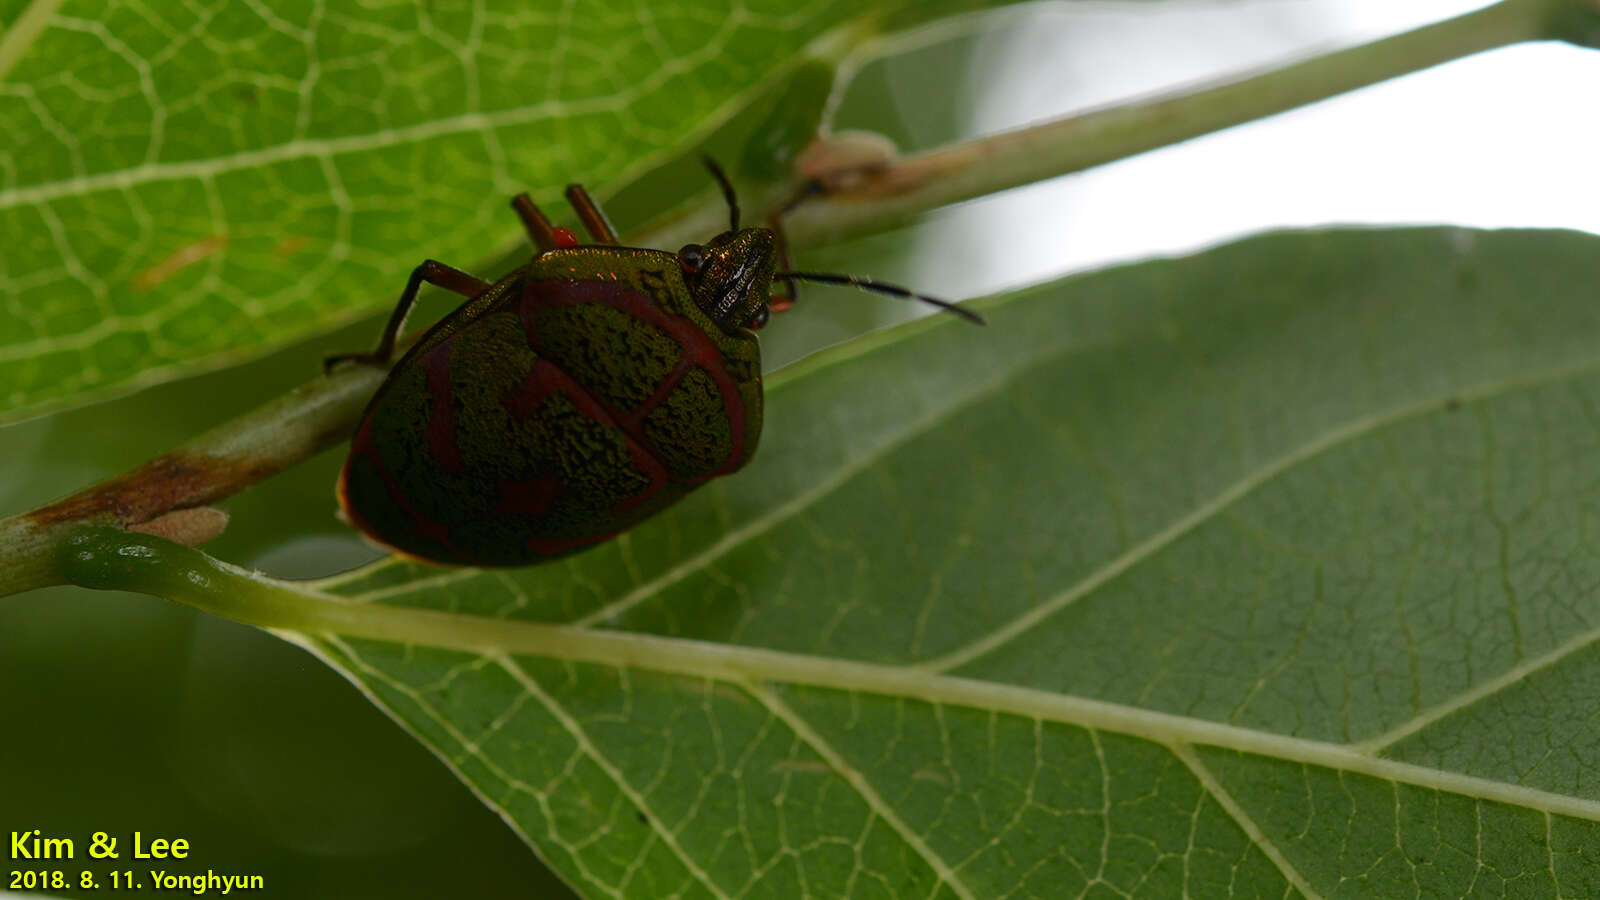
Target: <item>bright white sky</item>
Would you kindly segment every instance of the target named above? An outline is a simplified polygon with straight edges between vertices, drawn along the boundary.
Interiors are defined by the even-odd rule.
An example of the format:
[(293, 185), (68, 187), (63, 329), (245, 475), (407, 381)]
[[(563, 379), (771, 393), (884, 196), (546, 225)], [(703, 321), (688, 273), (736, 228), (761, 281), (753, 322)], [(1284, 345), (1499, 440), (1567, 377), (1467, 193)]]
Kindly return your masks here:
[[(1483, 227), (1520, 226), (1600, 229), (1600, 53), (1544, 42), (1482, 54), (1143, 156), (977, 201), (932, 217), (917, 233), (923, 244), (915, 264), (920, 282), (941, 284), (941, 294), (964, 296), (1129, 259), (1180, 254), (1266, 229), (1336, 223), (1453, 223)], [(1468, 0), (1256, 0), (1248, 2), (1041, 5), (1026, 21), (986, 35), (977, 54), (987, 72), (975, 80), (985, 92), (972, 131), (985, 133), (1308, 54), (1317, 49), (1351, 45), (1481, 7)]]

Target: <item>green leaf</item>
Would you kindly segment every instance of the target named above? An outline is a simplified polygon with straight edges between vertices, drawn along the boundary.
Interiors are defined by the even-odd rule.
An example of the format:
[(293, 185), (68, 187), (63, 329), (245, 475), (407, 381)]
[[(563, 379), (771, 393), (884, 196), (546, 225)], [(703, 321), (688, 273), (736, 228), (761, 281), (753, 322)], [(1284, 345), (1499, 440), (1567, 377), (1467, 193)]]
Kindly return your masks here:
[(1590, 545), (1600, 511), (1600, 238), (1571, 232), (1415, 230), (1270, 234), (1202, 254), (1065, 280), (985, 302), (986, 330), (935, 317), (848, 344), (781, 372), (769, 389), (767, 433), (754, 463), (617, 541), (560, 563), (509, 572), (441, 571), (392, 561), (312, 585), (250, 579), (188, 550), (87, 556), (75, 580), (164, 592), (212, 609), (265, 590), (278, 605), (332, 610), (347, 635), (303, 638), (443, 758), (578, 890), (588, 896), (1071, 896), (1091, 893), (1210, 897), (1589, 896), (1600, 890), (1599, 556)]
[[(522, 239), (505, 203), (518, 190), (554, 204), (561, 186), (579, 179), (606, 196), (722, 128), (728, 157), (748, 169), (774, 168), (813, 133), (829, 83), (817, 85), (813, 62), (827, 68), (901, 3), (692, 2), (628, 8), (550, 4), (372, 4), (347, 1), (286, 6), (230, 3), (217, 7), (69, 0), (11, 10), (0, 38), (0, 248), (0, 422), (83, 402), (281, 346), (392, 304), (409, 269), (428, 256), (471, 268), (509, 253)], [(970, 0), (949, 0), (895, 15), (896, 24), (974, 6)], [(798, 101), (783, 85), (797, 73), (818, 90)], [(701, 177), (675, 194), (706, 186)]]

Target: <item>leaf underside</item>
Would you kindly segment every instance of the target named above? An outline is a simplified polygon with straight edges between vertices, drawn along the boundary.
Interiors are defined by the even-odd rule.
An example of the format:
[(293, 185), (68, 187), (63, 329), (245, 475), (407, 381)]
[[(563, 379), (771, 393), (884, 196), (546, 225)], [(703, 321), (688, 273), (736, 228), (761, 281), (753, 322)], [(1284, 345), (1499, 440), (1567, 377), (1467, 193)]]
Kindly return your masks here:
[[(767, 435), (754, 463), (614, 543), (557, 564), (506, 572), (443, 571), (390, 561), (316, 585), (354, 598), (516, 621), (572, 623), (684, 639), (633, 666), (322, 637), (309, 642), (445, 760), (585, 895), (952, 897), (1132, 895), (1218, 897), (1588, 896), (1600, 891), (1600, 558), (1590, 546), (1600, 514), (1600, 303), (1600, 239), (1574, 233), (1413, 229), (1264, 235), (1183, 260), (1151, 262), (1051, 284), (987, 302), (988, 329), (928, 320), (841, 347), (784, 371), (769, 389)], [(738, 674), (718, 674), (712, 649), (739, 657)]]
[[(526, 242), (506, 201), (523, 189), (570, 222), (558, 190), (568, 182), (583, 181), (603, 196), (687, 148), (748, 106), (827, 34), (867, 37), (862, 22), (902, 3), (847, 3), (840, 0), (655, 3), (638, 6), (502, 3), (163, 4), (41, 0), (0, 19), (0, 135), (0, 423), (180, 376), (322, 332), (393, 303), (410, 269), (430, 257), (468, 268), (488, 263)], [(915, 9), (913, 19), (976, 5), (970, 0), (944, 0)], [(802, 142), (815, 129), (815, 108), (784, 130)]]

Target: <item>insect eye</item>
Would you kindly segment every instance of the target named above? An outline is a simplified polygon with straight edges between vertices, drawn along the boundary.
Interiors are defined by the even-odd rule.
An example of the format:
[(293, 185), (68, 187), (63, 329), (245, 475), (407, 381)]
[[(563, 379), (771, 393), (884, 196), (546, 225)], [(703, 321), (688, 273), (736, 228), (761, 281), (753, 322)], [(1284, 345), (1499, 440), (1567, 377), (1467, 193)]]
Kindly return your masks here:
[(689, 274), (698, 274), (704, 265), (704, 248), (700, 245), (691, 243), (683, 246), (678, 253), (679, 260), (685, 272)]
[(769, 304), (762, 304), (754, 313), (748, 326), (753, 330), (759, 330), (768, 323), (771, 313)]

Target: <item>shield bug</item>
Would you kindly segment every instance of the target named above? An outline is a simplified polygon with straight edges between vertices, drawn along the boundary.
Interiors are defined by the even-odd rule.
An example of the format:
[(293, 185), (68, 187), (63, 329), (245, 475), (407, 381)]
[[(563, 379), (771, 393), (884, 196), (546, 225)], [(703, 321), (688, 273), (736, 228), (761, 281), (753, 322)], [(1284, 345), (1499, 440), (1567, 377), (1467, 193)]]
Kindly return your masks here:
[[(614, 228), (580, 185), (571, 185), (565, 194), (595, 243), (582, 246), (570, 230), (552, 225), (524, 193), (511, 201), (537, 251), (530, 262), (492, 284), (431, 259), (415, 268), (373, 353), (329, 357), (326, 367), (345, 361), (387, 366), (397, 339), (424, 281), (469, 299), (427, 331), (391, 370), (361, 417), (337, 486), (339, 502), (350, 522), (383, 545), (422, 561), (451, 565), (516, 566), (546, 561), (609, 539), (670, 505), (706, 480), (737, 471), (751, 458), (761, 433), (763, 404), (759, 344), (753, 331), (792, 301), (795, 280), (841, 283), (926, 302), (981, 324), (979, 316), (943, 301), (848, 276), (778, 270), (780, 243), (772, 228), (741, 228), (734, 191), (717, 165), (706, 160), (729, 202), (730, 228), (707, 242), (671, 252), (620, 246)], [(774, 279), (789, 285), (789, 296), (772, 297)]]

